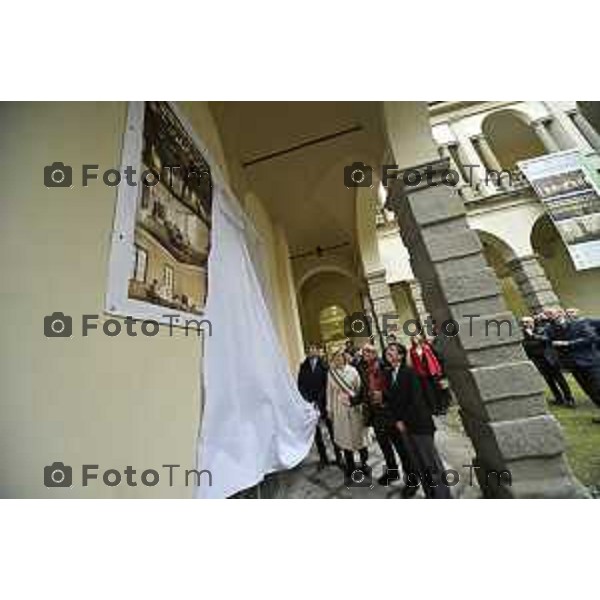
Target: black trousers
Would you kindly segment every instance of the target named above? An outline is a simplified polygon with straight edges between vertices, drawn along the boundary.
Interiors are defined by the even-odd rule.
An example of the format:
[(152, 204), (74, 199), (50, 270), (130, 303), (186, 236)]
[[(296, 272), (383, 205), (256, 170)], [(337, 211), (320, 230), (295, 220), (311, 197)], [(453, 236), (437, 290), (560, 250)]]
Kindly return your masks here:
[[(343, 451), (345, 462), (345, 469), (348, 476), (351, 476), (356, 469), (356, 465), (353, 451), (344, 449)], [(367, 447), (359, 449), (359, 454), (361, 466), (367, 465), (369, 456)]]
[(434, 377), (429, 376), (419, 378), (425, 399), (430, 410), (433, 415), (444, 414), (448, 409), (451, 398), (449, 389), (443, 390), (440, 389), (436, 380)]
[(554, 397), (557, 403), (562, 404), (569, 404), (574, 403), (573, 396), (568, 383), (559, 367), (554, 365), (543, 359), (536, 359), (533, 362), (540, 373), (544, 378)]
[[(421, 482), (426, 498), (431, 499), (447, 499), (451, 498), (449, 487), (444, 483), (442, 475), (444, 471), (444, 467), (435, 445), (433, 434), (405, 434), (406, 444), (412, 455), (412, 459)], [(412, 480), (408, 483), (412, 484)]]
[(405, 474), (414, 470), (414, 466), (411, 460), (410, 454), (400, 433), (395, 426), (395, 424), (385, 407), (373, 407), (373, 426), (377, 442), (382, 452), (386, 465), (388, 471), (398, 471), (399, 467), (396, 455), (399, 457), (402, 469)]
[(333, 447), (336, 462), (341, 462), (341, 452), (334, 440), (333, 424), (331, 419), (325, 414), (322, 413), (321, 421), (317, 426), (315, 433), (315, 442), (319, 456), (320, 462), (326, 465), (329, 461), (327, 450), (325, 443), (323, 434), (321, 430), (321, 422), (324, 423), (328, 432), (331, 443)]
[(600, 366), (594, 366), (587, 368), (579, 368), (572, 371), (574, 377), (582, 389), (595, 404), (600, 408)]

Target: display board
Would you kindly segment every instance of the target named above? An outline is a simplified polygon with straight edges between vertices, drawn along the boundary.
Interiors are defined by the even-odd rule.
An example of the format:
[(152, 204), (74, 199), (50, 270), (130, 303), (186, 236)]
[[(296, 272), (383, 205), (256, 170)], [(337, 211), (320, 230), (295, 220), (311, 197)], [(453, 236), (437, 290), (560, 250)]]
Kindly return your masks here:
[(578, 150), (573, 150), (546, 155), (533, 159), (519, 162), (518, 166), (535, 191), (551, 218), (567, 248), (576, 270), (585, 270), (600, 266), (600, 191), (596, 175), (593, 171), (594, 166), (584, 158)]

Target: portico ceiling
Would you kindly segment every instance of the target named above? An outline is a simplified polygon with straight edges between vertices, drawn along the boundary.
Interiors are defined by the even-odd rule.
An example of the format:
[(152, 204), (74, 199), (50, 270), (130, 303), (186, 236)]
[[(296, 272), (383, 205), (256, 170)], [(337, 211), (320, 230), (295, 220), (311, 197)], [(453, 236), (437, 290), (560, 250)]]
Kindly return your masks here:
[(244, 193), (253, 192), (262, 199), (270, 213), (285, 229), (292, 255), (320, 248), (350, 242), (345, 251), (353, 251), (356, 245), (354, 190), (344, 186), (344, 166), (357, 160), (374, 166), (380, 163), (386, 147), (381, 122), (381, 102), (212, 102), (210, 106), (218, 125), (233, 180), (244, 186)]

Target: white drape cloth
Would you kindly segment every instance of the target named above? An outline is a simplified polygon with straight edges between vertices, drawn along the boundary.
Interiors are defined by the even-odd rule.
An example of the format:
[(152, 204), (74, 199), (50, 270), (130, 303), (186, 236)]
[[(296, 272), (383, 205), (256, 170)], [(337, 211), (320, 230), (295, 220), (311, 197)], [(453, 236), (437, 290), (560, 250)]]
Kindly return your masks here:
[(212, 336), (206, 335), (204, 365), (205, 400), (197, 451), (197, 468), (211, 471), (212, 486), (208, 486), (208, 478), (202, 475), (200, 486), (195, 488), (194, 496), (198, 498), (224, 498), (260, 482), (266, 474), (293, 467), (307, 455), (312, 444), (317, 418), (316, 412), (300, 395), (279, 342), (248, 247), (246, 218), (235, 199), (229, 199), (222, 189), (214, 189), (213, 216), (208, 272), (208, 291), (206, 314), (212, 325)]

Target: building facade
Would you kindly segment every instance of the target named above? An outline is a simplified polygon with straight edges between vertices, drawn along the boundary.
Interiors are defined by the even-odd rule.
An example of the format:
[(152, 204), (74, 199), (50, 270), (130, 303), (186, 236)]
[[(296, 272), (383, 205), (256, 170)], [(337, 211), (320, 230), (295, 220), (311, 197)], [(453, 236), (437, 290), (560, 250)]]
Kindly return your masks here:
[[(483, 316), (516, 315), (558, 302), (598, 313), (598, 273), (571, 273), (539, 202), (527, 185), (486, 182), (481, 167), (509, 168), (523, 158), (575, 147), (595, 157), (598, 138), (575, 104), (554, 103), (300, 102), (182, 102), (177, 107), (210, 152), (213, 163), (252, 221), (256, 234), (250, 250), (290, 369), (296, 371), (307, 342), (320, 341), (332, 348), (343, 339), (344, 318), (365, 310), (379, 327), (384, 314), (463, 320), (470, 310)], [(71, 165), (94, 163), (106, 170), (120, 164), (128, 105), (117, 103), (15, 103), (2, 106), (0, 151), (3, 158), (2, 251), (3, 292), (2, 453), (2, 495), (17, 497), (48, 497), (40, 473), (53, 459), (69, 463), (94, 462), (123, 470), (129, 464), (152, 466), (170, 463), (192, 468), (205, 399), (202, 384), (203, 344), (179, 329), (162, 328), (156, 337), (75, 336), (57, 343), (42, 336), (42, 317), (59, 310), (80, 320), (82, 314), (97, 313), (103, 319), (116, 188), (103, 185), (45, 188), (42, 179), (43, 168), (58, 160)], [(582, 493), (566, 462), (560, 426), (546, 411), (541, 380), (523, 355), (518, 334), (483, 339), (476, 324), (474, 337), (457, 336), (449, 349), (450, 377), (461, 403), (461, 416), (481, 464), (491, 469), (513, 469), (513, 487), (496, 489), (494, 496), (576, 497)], [(456, 166), (462, 178), (457, 189), (427, 186), (389, 192), (393, 211), (383, 209), (384, 194), (379, 183), (380, 164), (394, 163), (400, 170)], [(51, 491), (54, 497), (190, 497), (191, 489), (162, 482), (156, 487), (95, 486)], [(205, 290), (190, 283), (180, 290), (164, 275), (164, 299), (201, 305)], [(373, 187), (345, 185), (345, 169), (357, 162), (373, 166)], [(141, 263), (158, 254), (143, 246), (158, 237), (146, 228), (139, 239)], [(237, 349), (243, 355), (244, 331), (240, 331)], [(131, 275), (145, 280), (141, 264)], [(190, 282), (195, 271), (176, 277)], [(481, 165), (468, 174), (465, 164)]]

